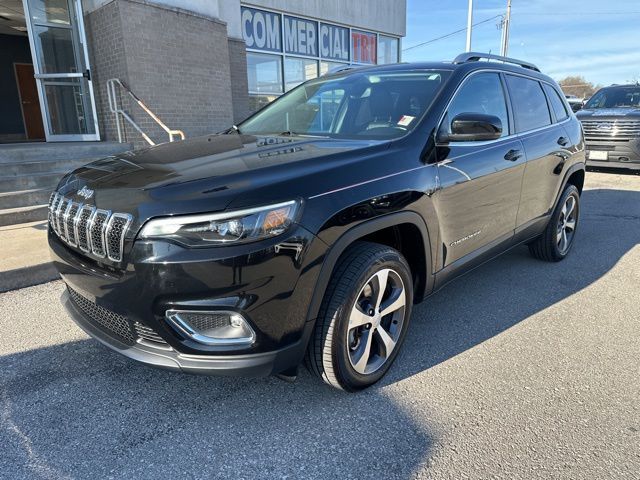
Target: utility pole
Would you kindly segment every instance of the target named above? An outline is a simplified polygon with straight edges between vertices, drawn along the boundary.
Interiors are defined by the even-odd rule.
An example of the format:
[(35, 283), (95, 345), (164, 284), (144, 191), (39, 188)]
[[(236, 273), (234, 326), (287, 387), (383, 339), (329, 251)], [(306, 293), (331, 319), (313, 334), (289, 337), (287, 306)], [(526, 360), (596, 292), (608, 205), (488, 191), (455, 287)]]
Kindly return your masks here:
[(470, 52), (471, 50), (472, 31), (473, 13), (473, 0), (468, 0), (468, 16), (467, 27), (466, 48), (466, 52)]
[(506, 15), (504, 18), (502, 26), (503, 28), (502, 34), (502, 38), (501, 55), (506, 57), (508, 54), (509, 34), (511, 11), (511, 0), (507, 0), (507, 8)]

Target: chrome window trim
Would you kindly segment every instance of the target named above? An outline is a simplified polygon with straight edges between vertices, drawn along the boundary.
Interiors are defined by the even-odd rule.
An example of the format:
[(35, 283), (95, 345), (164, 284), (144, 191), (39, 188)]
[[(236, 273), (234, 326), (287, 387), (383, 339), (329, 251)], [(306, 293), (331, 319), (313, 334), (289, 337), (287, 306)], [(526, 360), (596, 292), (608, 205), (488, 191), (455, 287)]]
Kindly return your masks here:
[[(117, 212), (112, 214), (106, 223), (105, 233), (104, 238), (104, 243), (105, 251), (109, 260), (116, 262), (122, 261), (123, 255), (125, 235), (133, 219), (132, 215), (128, 214), (121, 213), (117, 213)], [(109, 244), (108, 240), (113, 221), (118, 218), (121, 218), (125, 220), (125, 224), (122, 228), (122, 233), (119, 239), (119, 246), (118, 250), (119, 258), (112, 256), (109, 248)]]

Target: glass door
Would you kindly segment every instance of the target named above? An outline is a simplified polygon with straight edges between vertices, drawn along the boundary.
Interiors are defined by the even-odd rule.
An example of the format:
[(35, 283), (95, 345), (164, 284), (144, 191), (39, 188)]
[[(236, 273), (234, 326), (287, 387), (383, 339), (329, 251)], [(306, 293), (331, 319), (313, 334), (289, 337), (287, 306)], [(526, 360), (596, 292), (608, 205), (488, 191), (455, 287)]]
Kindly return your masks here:
[(23, 0), (37, 84), (47, 141), (66, 141), (99, 140), (99, 135), (95, 110), (95, 104), (80, 0)]

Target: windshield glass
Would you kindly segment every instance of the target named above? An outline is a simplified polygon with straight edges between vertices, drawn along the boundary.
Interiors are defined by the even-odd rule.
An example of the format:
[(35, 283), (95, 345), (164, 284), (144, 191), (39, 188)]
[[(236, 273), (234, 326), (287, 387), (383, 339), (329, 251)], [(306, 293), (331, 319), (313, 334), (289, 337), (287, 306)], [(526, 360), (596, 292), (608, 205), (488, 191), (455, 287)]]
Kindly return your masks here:
[(604, 108), (629, 107), (640, 107), (640, 86), (636, 87), (619, 87), (605, 88), (598, 91), (587, 103), (585, 109)]
[(325, 78), (309, 81), (276, 100), (239, 126), (241, 133), (251, 135), (266, 135), (289, 134), (323, 136), (338, 138), (365, 138), (388, 139), (400, 137), (415, 127), (449, 76), (450, 71), (413, 70), (409, 71), (355, 73), (335, 78)]

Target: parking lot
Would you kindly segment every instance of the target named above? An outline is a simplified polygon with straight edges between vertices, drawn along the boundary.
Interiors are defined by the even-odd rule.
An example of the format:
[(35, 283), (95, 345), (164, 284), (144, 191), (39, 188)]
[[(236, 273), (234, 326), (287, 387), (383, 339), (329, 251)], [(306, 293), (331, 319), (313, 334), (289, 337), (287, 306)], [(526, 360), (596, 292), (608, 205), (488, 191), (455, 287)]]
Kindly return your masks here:
[(551, 265), (532, 259), (525, 246), (518, 248), (444, 288), (416, 309), (403, 350), (383, 383), (359, 394), (345, 394), (324, 386), (304, 370), (293, 385), (274, 378), (244, 379), (189, 376), (147, 368), (103, 348), (73, 324), (58, 301), (64, 286), (60, 281), (0, 294), (0, 478), (405, 478), (604, 479), (639, 478), (640, 454), (640, 176), (588, 172), (578, 234), (573, 252), (566, 261)]

